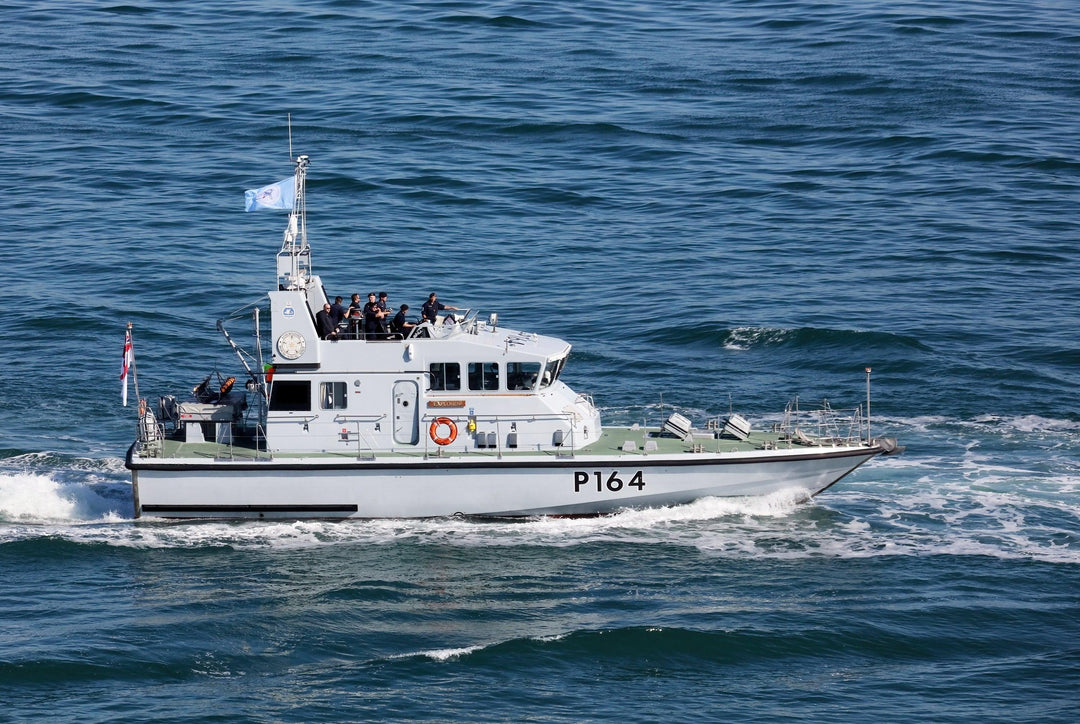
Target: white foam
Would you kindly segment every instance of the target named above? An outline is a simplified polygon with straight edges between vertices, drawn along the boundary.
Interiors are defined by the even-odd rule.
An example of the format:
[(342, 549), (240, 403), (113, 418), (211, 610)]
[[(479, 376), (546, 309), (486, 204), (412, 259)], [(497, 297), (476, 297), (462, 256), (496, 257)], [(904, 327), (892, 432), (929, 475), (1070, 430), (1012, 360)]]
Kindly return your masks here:
[(1038, 415), (1025, 415), (1010, 417), (1002, 417), (991, 415), (985, 415), (974, 418), (973, 422), (981, 424), (988, 424), (1027, 433), (1038, 432), (1051, 432), (1074, 431), (1080, 430), (1080, 422), (1069, 420), (1043, 417)]
[(744, 351), (759, 343), (775, 343), (783, 341), (795, 333), (791, 330), (769, 328), (747, 327), (739, 327), (731, 330), (728, 334), (723, 344), (724, 349), (735, 351)]
[(13, 522), (40, 523), (64, 521), (71, 522), (115, 522), (124, 518), (120, 511), (124, 504), (103, 497), (86, 484), (60, 482), (48, 476), (35, 473), (0, 474), (0, 520)]
[(834, 540), (833, 555), (881, 554), (910, 555), (975, 555), (1073, 564), (1080, 563), (1080, 547), (1077, 543), (1077, 532), (1080, 528), (1080, 501), (1057, 490), (1075, 489), (1076, 479), (1020, 479), (1006, 475), (998, 488), (988, 488), (985, 479), (975, 486), (964, 480), (926, 478), (917, 486), (902, 489), (892, 486), (869, 493), (861, 489), (848, 490), (829, 501), (838, 508), (856, 507), (866, 526), (844, 528), (848, 535)]
[[(1080, 503), (1035, 498), (1023, 491), (978, 490), (955, 482), (940, 485), (928, 480), (923, 487), (861, 484), (819, 503), (799, 504), (800, 491), (758, 499), (705, 499), (685, 506), (624, 512), (600, 518), (572, 519), (544, 518), (526, 522), (479, 522), (456, 519), (335, 522), (234, 522), (143, 524), (97, 514), (96, 525), (87, 525), (77, 511), (79, 501), (64, 503), (60, 509), (34, 510), (38, 521), (52, 515), (53, 525), (6, 526), (0, 539), (58, 535), (69, 540), (139, 548), (189, 548), (223, 546), (238, 548), (289, 549), (342, 545), (390, 545), (402, 543), (458, 547), (490, 547), (543, 546), (565, 548), (599, 542), (633, 545), (658, 543), (687, 546), (711, 556), (791, 559), (813, 557), (863, 558), (881, 556), (972, 555), (1080, 564), (1080, 547), (1074, 542), (1080, 525)], [(455, 656), (453, 651), (424, 652), (434, 658)]]
[(531, 637), (535, 640), (542, 643), (550, 643), (560, 641), (566, 638), (568, 634), (564, 632), (564, 633), (542, 635)]
[(932, 415), (905, 417), (893, 417), (874, 414), (873, 419), (875, 428), (899, 428), (907, 432), (918, 434), (940, 435), (943, 429), (967, 433), (993, 434), (1007, 436), (1011, 434), (1048, 434), (1075, 433), (1080, 430), (1080, 422), (1068, 419), (1047, 417), (1036, 415), (1017, 415), (1007, 416), (992, 414), (984, 414), (969, 418), (959, 418), (940, 415)]
[[(676, 531), (688, 531), (692, 537), (694, 528), (721, 519), (781, 519), (799, 509), (808, 496), (805, 490), (795, 488), (759, 498), (709, 498), (681, 506), (625, 511), (609, 516), (586, 518), (540, 518), (524, 521), (478, 521), (454, 518), (415, 520), (311, 521), (262, 521), (156, 522), (148, 517), (136, 524), (114, 515), (79, 516), (67, 507), (61, 516), (40, 519), (57, 522), (92, 520), (116, 525), (55, 527), (21, 531), (22, 535), (57, 535), (80, 542), (97, 542), (124, 547), (147, 548), (192, 548), (222, 546), (237, 548), (301, 549), (342, 544), (384, 545), (404, 542), (471, 547), (537, 545), (568, 547), (597, 542), (654, 542), (681, 537)], [(56, 490), (58, 485), (45, 479), (45, 487)], [(74, 490), (81, 486), (65, 486)]]
[(109, 474), (128, 476), (123, 458), (110, 457), (106, 458), (70, 457), (47, 451), (25, 453), (3, 459), (3, 466), (8, 469), (17, 469), (25, 471), (38, 470), (50, 471), (59, 469), (74, 471), (97, 472)]
[(482, 645), (474, 645), (465, 647), (440, 649), (423, 651), (412, 653), (395, 655), (390, 657), (396, 659), (400, 658), (425, 657), (442, 662), (450, 660), (455, 660), (461, 657), (482, 649), (487, 647)]

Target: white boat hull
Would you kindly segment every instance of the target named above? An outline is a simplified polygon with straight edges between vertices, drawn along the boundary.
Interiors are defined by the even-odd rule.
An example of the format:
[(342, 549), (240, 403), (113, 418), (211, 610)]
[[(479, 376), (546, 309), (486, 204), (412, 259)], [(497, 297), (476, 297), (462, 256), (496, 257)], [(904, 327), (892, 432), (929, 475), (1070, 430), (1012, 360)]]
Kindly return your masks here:
[(175, 518), (412, 518), (458, 515), (503, 517), (545, 515), (592, 515), (609, 513), (625, 508), (684, 504), (703, 497), (759, 496), (797, 487), (812, 497), (884, 450), (863, 445), (809, 450), (778, 450), (749, 453), (708, 453), (667, 456), (579, 456), (568, 459), (539, 456), (475, 460), (461, 459), (361, 460), (345, 462), (314, 458), (277, 459), (254, 462), (133, 459), (129, 456), (135, 488), (136, 515)]

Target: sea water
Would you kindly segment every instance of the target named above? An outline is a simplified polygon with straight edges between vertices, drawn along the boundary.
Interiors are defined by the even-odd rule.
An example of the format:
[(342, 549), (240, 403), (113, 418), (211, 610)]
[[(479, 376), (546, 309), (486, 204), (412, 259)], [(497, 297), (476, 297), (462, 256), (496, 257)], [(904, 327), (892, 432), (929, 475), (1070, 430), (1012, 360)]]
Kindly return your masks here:
[[(5, 186), (0, 328), (0, 720), (103, 721), (1074, 721), (1080, 698), (1080, 416), (1077, 408), (1080, 302), (1080, 13), (1067, 2), (668, 2), (207, 2), (10, 2), (0, 9), (0, 118)], [(575, 346), (563, 379), (595, 397), (609, 423), (657, 422), (674, 409), (696, 420), (734, 410), (763, 426), (790, 400), (849, 408), (864, 403), (870, 366), (873, 433), (897, 436), (908, 451), (869, 463), (809, 504), (795, 490), (762, 499), (724, 499), (585, 520), (135, 523), (124, 454), (134, 434), (134, 407), (121, 407), (119, 373), (124, 326), (133, 323), (140, 395), (150, 398), (191, 388), (209, 373), (241, 371), (214, 324), (271, 289), (284, 218), (275, 212), (243, 213), (243, 192), (290, 175), (290, 153), (310, 155), (308, 219), (314, 266), (331, 295), (384, 290), (415, 309), (434, 290), (447, 304), (498, 313), (501, 325), (564, 337)], [(247, 344), (247, 323), (234, 321), (230, 332)]]

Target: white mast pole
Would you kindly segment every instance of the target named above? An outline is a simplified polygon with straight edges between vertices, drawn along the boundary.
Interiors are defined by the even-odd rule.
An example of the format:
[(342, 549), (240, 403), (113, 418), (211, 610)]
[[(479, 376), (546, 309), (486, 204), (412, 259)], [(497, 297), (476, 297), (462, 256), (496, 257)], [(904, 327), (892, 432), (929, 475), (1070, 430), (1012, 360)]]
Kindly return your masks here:
[(872, 368), (870, 367), (865, 367), (866, 379), (866, 390), (867, 394), (866, 409), (867, 444), (871, 444), (870, 404), (871, 400), (870, 389), (870, 379)]

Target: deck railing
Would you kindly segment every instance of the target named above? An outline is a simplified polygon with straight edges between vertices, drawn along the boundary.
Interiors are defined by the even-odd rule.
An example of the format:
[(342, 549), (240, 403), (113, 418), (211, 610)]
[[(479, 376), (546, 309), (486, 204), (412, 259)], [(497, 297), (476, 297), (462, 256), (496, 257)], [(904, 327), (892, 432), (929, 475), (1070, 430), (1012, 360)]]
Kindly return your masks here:
[[(452, 420), (458, 435), (484, 435), (484, 445), (475, 445), (479, 452), (494, 452), (498, 458), (509, 450), (523, 452), (531, 449), (535, 444), (537, 453), (555, 446), (555, 456), (560, 457), (573, 457), (578, 448), (576, 437), (577, 428), (575, 415), (554, 413), (521, 415), (472, 415), (441, 412), (424, 414), (420, 419), (421, 433), (428, 431), (433, 423), (442, 418)], [(537, 421), (554, 421), (566, 426), (550, 429), (551, 439), (550, 446), (545, 446), (544, 442), (522, 443), (510, 447), (507, 441), (510, 434), (522, 434), (517, 425)], [(440, 457), (449, 454), (473, 453), (472, 449), (463, 451), (459, 448), (444, 453), (449, 447), (437, 445), (430, 434), (424, 436), (424, 457)], [(561, 443), (555, 444), (558, 433), (562, 433)], [(494, 431), (489, 430), (493, 425)]]
[(793, 440), (809, 445), (827, 446), (844, 445), (854, 445), (862, 442), (865, 423), (862, 405), (853, 408), (833, 409), (826, 399), (819, 408), (808, 410), (801, 410), (797, 398), (786, 406), (783, 420), (777, 427), (778, 432)]
[[(786, 405), (782, 418), (772, 424), (771, 429), (778, 437), (778, 441), (793, 445), (824, 447), (857, 445), (862, 442), (865, 428), (865, 420), (862, 406), (843, 409), (832, 408), (826, 399), (820, 407), (812, 409), (802, 409), (797, 398)], [(727, 417), (722, 416), (708, 419), (706, 429), (711, 430), (716, 434), (724, 429)]]
[[(374, 428), (388, 418), (386, 414), (381, 415), (338, 415), (334, 419), (338, 424), (355, 425), (355, 430), (351, 430), (347, 427), (343, 427), (338, 438), (340, 442), (355, 442), (357, 449), (357, 459), (375, 459), (375, 447), (374, 438), (369, 435), (374, 432)], [(373, 429), (369, 431), (362, 428), (365, 423), (370, 424)]]

